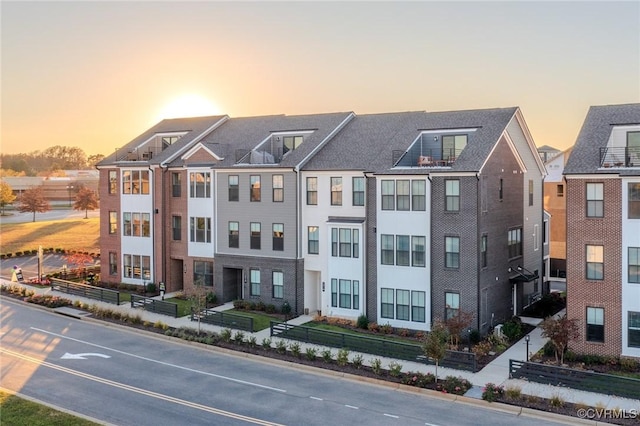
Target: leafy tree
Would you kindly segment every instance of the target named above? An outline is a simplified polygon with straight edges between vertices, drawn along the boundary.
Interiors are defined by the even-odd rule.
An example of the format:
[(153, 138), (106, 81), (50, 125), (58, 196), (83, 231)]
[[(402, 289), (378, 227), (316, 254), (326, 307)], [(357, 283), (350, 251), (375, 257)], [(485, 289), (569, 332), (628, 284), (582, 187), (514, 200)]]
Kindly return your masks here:
[(5, 211), (4, 209), (7, 204), (11, 204), (17, 197), (13, 194), (11, 186), (5, 182), (0, 182), (0, 207), (1, 211), (0, 212), (3, 216)]
[(423, 344), (423, 353), (428, 357), (435, 360), (436, 369), (435, 374), (436, 384), (438, 379), (438, 366), (441, 360), (446, 356), (447, 344), (449, 333), (445, 324), (439, 320), (435, 320), (432, 325), (431, 331), (427, 335)]
[(457, 314), (451, 318), (450, 318), (445, 321), (445, 325), (448, 330), (449, 334), (449, 341), (452, 347), (457, 348), (459, 344), (460, 338), (463, 331), (469, 329), (474, 319), (473, 313), (463, 311), (459, 310)]
[(71, 269), (77, 269), (78, 272), (82, 272), (88, 265), (92, 265), (94, 262), (94, 258), (87, 254), (79, 252), (75, 252), (67, 255), (65, 257), (66, 262), (71, 265), (76, 266)]
[(201, 311), (206, 310), (207, 298), (207, 290), (204, 285), (204, 280), (201, 278), (194, 282), (194, 286), (186, 291), (187, 298), (191, 303), (191, 309), (193, 314), (197, 315), (198, 323), (198, 334), (200, 334), (201, 328)]
[(102, 161), (105, 157), (105, 155), (101, 154), (92, 154), (94, 155), (89, 155), (87, 158), (87, 165), (90, 167), (94, 167), (98, 162)]
[(564, 353), (570, 340), (575, 339), (579, 337), (579, 328), (576, 319), (568, 319), (565, 315), (555, 320), (553, 317), (548, 317), (539, 325), (542, 329), (542, 337), (550, 338), (550, 341), (554, 348), (555, 352), (556, 363), (559, 365), (563, 364), (564, 360)]
[(18, 211), (23, 212), (33, 212), (33, 222), (35, 222), (35, 216), (37, 212), (43, 213), (52, 209), (51, 208), (50, 203), (45, 199), (43, 188), (39, 186), (37, 187), (33, 187), (24, 191), (19, 198)]
[(99, 206), (97, 198), (95, 192), (90, 189), (86, 187), (81, 187), (76, 195), (75, 201), (73, 207), (74, 210), (85, 210), (85, 219), (88, 219), (88, 210), (96, 210)]
[(86, 155), (82, 149), (77, 147), (66, 147), (57, 145), (46, 149), (43, 153), (45, 157), (51, 158), (53, 161), (51, 165), (51, 170), (60, 169), (68, 170), (71, 169), (82, 169), (86, 167), (87, 163)]

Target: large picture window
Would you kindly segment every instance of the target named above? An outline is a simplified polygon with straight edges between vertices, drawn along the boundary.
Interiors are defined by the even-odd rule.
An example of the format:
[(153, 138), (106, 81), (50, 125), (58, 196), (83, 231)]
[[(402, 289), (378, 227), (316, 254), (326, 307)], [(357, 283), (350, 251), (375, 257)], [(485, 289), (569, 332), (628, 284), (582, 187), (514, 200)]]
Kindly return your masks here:
[(151, 280), (150, 267), (150, 256), (146, 256), (129, 254), (123, 254), (123, 277), (128, 278), (142, 280)]
[(190, 242), (211, 243), (211, 218), (207, 217), (190, 217)]
[(190, 198), (211, 198), (211, 172), (189, 172), (190, 186)]
[(603, 183), (587, 183), (586, 186), (587, 217), (603, 217), (604, 213), (604, 194)]
[(592, 342), (604, 342), (604, 308), (588, 307), (586, 313), (587, 319), (586, 340)]
[(599, 245), (586, 245), (586, 278), (592, 280), (600, 280), (604, 279), (604, 250), (603, 246)]
[(150, 213), (130, 212), (123, 212), (123, 236), (144, 237), (150, 237)]
[(124, 170), (122, 173), (122, 178), (123, 194), (149, 194), (149, 170)]
[(209, 261), (194, 261), (193, 265), (194, 269), (193, 279), (195, 285), (203, 285), (209, 287), (213, 287), (213, 262)]

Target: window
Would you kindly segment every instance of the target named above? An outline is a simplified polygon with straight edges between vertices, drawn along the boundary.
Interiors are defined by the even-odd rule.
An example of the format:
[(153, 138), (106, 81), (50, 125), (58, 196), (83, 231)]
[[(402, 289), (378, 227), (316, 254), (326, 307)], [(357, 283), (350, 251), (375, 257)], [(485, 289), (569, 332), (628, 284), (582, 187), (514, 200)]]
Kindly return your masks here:
[(283, 175), (272, 175), (272, 196), (273, 202), (284, 202), (284, 190)]
[(466, 147), (467, 141), (467, 135), (446, 135), (442, 137), (442, 159), (448, 161), (455, 161), (456, 157), (458, 157), (462, 151)]
[(426, 211), (426, 182), (423, 180), (412, 180), (412, 211)]
[(603, 280), (603, 246), (599, 245), (586, 245), (586, 278), (593, 280)]
[(239, 222), (235, 221), (230, 221), (228, 224), (228, 240), (229, 248), (239, 248)]
[(338, 287), (338, 280), (333, 278), (331, 280), (331, 306), (333, 307), (337, 307), (338, 290), (337, 285)]
[(342, 205), (342, 177), (330, 177), (331, 185), (331, 205)]
[[(628, 183), (628, 219), (640, 219), (640, 183)], [(640, 156), (640, 151), (638, 155)]]
[(586, 186), (587, 213), (587, 217), (603, 217), (604, 200), (603, 199), (603, 183), (587, 183)]
[(426, 242), (426, 238), (423, 236), (411, 236), (412, 244), (412, 266), (417, 267), (425, 267), (425, 258), (426, 248), (425, 246)]
[(315, 177), (309, 177), (306, 179), (307, 183), (307, 205), (317, 205), (317, 178)]
[(211, 218), (207, 217), (190, 217), (190, 241), (192, 242), (211, 243)]
[(273, 237), (272, 246), (273, 251), (284, 251), (284, 225), (280, 223), (274, 223), (272, 226)]
[(117, 192), (117, 171), (115, 170), (110, 170), (108, 173), (109, 182), (109, 186), (108, 193), (111, 194), (116, 194)]
[(459, 255), (460, 257), (459, 248), (459, 237), (445, 237), (445, 267), (450, 268), (459, 268)]
[(334, 258), (338, 256), (338, 244), (339, 240), (338, 235), (338, 228), (331, 228), (331, 254)]
[(640, 283), (640, 247), (628, 247), (628, 283)]
[(534, 192), (534, 181), (530, 179), (528, 185), (528, 198), (529, 206), (533, 206)]
[(181, 237), (182, 233), (182, 217), (180, 216), (172, 216), (172, 237), (174, 241), (178, 241), (182, 239)]
[(352, 199), (352, 206), (364, 206), (365, 200), (365, 177), (352, 177), (352, 190), (353, 194)]
[(381, 206), (382, 210), (395, 210), (395, 188), (394, 181), (390, 180), (381, 180), (381, 193), (382, 199)]
[(239, 176), (237, 175), (229, 175), (228, 178), (228, 198), (230, 202), (233, 201), (239, 201)]
[(117, 266), (118, 262), (117, 261), (117, 253), (115, 252), (109, 252), (109, 274), (112, 275), (117, 275)]
[(201, 285), (209, 287), (213, 287), (213, 262), (209, 261), (194, 261), (193, 266), (194, 270), (193, 275), (193, 281), (195, 285)]
[(533, 238), (533, 242), (534, 250), (535, 251), (539, 250), (539, 236), (538, 238), (539, 230), (539, 226), (540, 225), (536, 224), (534, 226), (532, 238)]
[(283, 272), (279, 271), (273, 271), (272, 274), (273, 293), (273, 297), (281, 299), (285, 296), (284, 295)]
[(339, 228), (339, 257), (351, 257), (352, 253), (351, 248), (352, 250), (351, 243), (351, 230), (347, 228)]
[(250, 178), (250, 201), (253, 202), (260, 202), (261, 200), (261, 194), (260, 175), (251, 175)]
[(251, 222), (250, 225), (250, 249), (261, 249), (261, 223)]
[(426, 300), (426, 293), (423, 291), (411, 291), (411, 320), (414, 322), (426, 322), (425, 312)]
[(172, 172), (171, 176), (172, 182), (172, 197), (181, 197), (181, 193), (182, 183), (181, 173), (177, 172)]
[(398, 211), (406, 211), (410, 210), (410, 180), (396, 180), (396, 207)]
[(109, 234), (115, 234), (117, 233), (118, 213), (115, 211), (109, 211)]
[(394, 235), (381, 235), (381, 263), (384, 265), (394, 265)]
[(394, 319), (394, 290), (389, 288), (381, 288), (381, 318), (387, 318)]
[(445, 320), (448, 320), (457, 316), (459, 312), (460, 306), (460, 297), (459, 293), (445, 292)]
[(445, 180), (445, 211), (459, 211), (460, 203), (460, 195), (459, 180)]
[(149, 170), (126, 170), (122, 172), (122, 176), (123, 194), (149, 194)]
[(131, 215), (133, 215), (129, 212), (124, 212), (123, 215), (123, 236), (131, 236), (132, 229), (131, 226)]
[(563, 184), (558, 184), (557, 187), (557, 193), (556, 191), (557, 197), (564, 197), (564, 188)]
[(604, 342), (604, 308), (587, 307), (587, 313), (586, 311), (587, 319), (586, 340), (592, 342)]
[(403, 235), (396, 235), (396, 265), (401, 266), (410, 266), (410, 253), (409, 236)]
[(351, 308), (351, 280), (339, 279), (339, 307), (349, 309)]
[(254, 269), (250, 269), (250, 296), (260, 296), (261, 290), (260, 292), (261, 280), (260, 270)]
[(508, 254), (509, 258), (514, 258), (522, 255), (522, 228), (515, 228), (517, 229), (512, 229), (508, 231)]
[(396, 319), (401, 320), (410, 321), (410, 290), (402, 290), (398, 289), (396, 292)]
[(640, 348), (640, 312), (628, 311), (628, 347)]
[(288, 152), (298, 148), (302, 143), (303, 141), (303, 136), (284, 136), (283, 139), (283, 154), (286, 154)]
[(353, 303), (352, 308), (356, 310), (359, 309), (359, 282), (358, 280), (354, 280), (352, 281), (353, 287), (353, 293), (352, 291), (353, 297)]
[(150, 237), (150, 213), (128, 212), (123, 212), (123, 236), (146, 237)]
[(504, 179), (500, 178), (499, 183), (499, 201), (502, 201), (503, 199), (503, 188), (504, 190), (503, 184), (503, 180)]
[(359, 258), (359, 231), (358, 229), (354, 229), (352, 230), (353, 238), (352, 237), (353, 242), (352, 244), (353, 250), (353, 258)]
[(482, 235), (481, 240), (481, 267), (484, 267), (483, 268), (487, 267), (487, 258), (488, 240), (488, 236), (486, 235)]
[(319, 228), (316, 226), (308, 226), (308, 254), (319, 254)]
[(150, 256), (145, 256), (128, 254), (124, 254), (123, 257), (123, 277), (144, 280), (151, 280), (150, 269)]
[(190, 182), (190, 198), (211, 198), (211, 172), (192, 172), (189, 174)]

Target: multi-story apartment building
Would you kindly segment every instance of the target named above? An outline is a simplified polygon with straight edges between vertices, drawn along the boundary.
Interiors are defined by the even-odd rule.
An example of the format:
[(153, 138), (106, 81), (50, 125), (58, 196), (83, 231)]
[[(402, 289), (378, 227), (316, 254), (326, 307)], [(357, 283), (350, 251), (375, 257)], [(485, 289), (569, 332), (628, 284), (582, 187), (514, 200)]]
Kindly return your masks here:
[(109, 270), (103, 273), (103, 281), (140, 283), (165, 281), (168, 291), (191, 288), (196, 281), (212, 287), (221, 300), (247, 299), (280, 305), (287, 300), (296, 313), (321, 311), (325, 315), (353, 318), (363, 314), (382, 324), (429, 331), (432, 320), (467, 311), (475, 315), (474, 327), (484, 332), (527, 306), (541, 290), (540, 277), (543, 255), (542, 183), (545, 172), (519, 108), (436, 113), (414, 112), (357, 116), (352, 113), (237, 118), (219, 117), (164, 121), (100, 163), (102, 203), (102, 257)]
[(567, 316), (580, 322), (580, 336), (570, 343), (570, 348), (577, 352), (603, 355), (640, 357), (640, 104), (594, 106), (590, 108), (564, 171), (567, 187)]

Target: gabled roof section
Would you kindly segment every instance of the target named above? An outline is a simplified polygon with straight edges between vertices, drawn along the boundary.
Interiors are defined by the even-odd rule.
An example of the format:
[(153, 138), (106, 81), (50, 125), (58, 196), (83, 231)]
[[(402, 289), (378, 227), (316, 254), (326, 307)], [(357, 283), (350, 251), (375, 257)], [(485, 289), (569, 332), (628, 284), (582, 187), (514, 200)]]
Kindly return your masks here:
[[(108, 166), (129, 164), (133, 166), (160, 164), (169, 160), (191, 146), (208, 133), (227, 119), (227, 116), (210, 116), (203, 117), (168, 119), (163, 120), (122, 147), (118, 148), (115, 153), (111, 154), (97, 164), (97, 168)], [(163, 144), (163, 137), (167, 138)]]
[[(297, 167), (329, 137), (353, 115), (349, 112), (289, 116), (283, 115), (231, 118), (213, 132), (208, 135), (200, 142), (222, 160), (211, 165), (216, 168), (239, 167)], [(260, 161), (255, 157), (269, 153), (266, 148), (274, 135), (297, 135), (304, 134), (304, 141), (286, 153), (280, 153), (280, 157), (274, 157), (273, 161)], [(181, 165), (180, 160), (176, 159), (171, 166)], [(254, 154), (253, 161), (251, 161), (252, 150)]]
[[(623, 104), (617, 105), (591, 106), (564, 169), (564, 175), (589, 174), (603, 174), (640, 175), (640, 162), (637, 167), (629, 166), (628, 157), (625, 156), (625, 148), (609, 147), (613, 132), (618, 128), (640, 128), (640, 104)], [(620, 161), (623, 167), (617, 167), (617, 161), (611, 153), (611, 165), (605, 163), (607, 152), (609, 148), (620, 149)]]
[[(441, 112), (409, 112), (360, 115), (355, 118), (306, 164), (303, 170), (361, 170), (366, 172), (404, 174), (434, 173), (442, 171), (456, 172), (479, 171), (485, 159), (518, 109), (514, 107), (510, 108)], [(473, 135), (455, 161), (446, 167), (419, 167), (417, 161), (404, 167), (399, 159), (408, 153), (423, 133), (437, 135), (463, 133), (473, 131)]]

